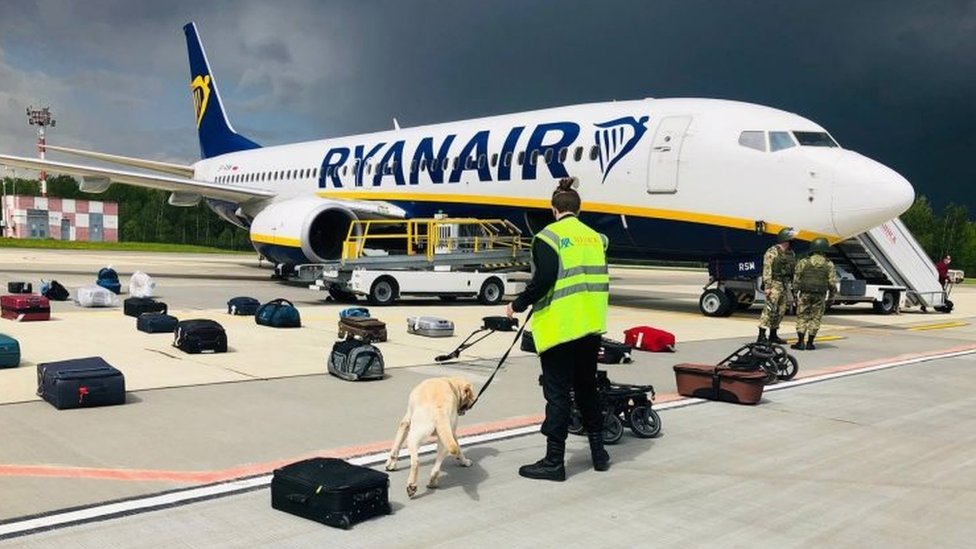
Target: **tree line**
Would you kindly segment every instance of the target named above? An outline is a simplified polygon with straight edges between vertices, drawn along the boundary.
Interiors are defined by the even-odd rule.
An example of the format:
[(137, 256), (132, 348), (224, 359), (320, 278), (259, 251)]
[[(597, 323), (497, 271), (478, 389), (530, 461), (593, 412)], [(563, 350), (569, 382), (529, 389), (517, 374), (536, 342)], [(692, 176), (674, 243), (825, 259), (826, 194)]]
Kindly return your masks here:
[(926, 196), (919, 196), (909, 210), (900, 217), (933, 261), (938, 261), (947, 254), (952, 256), (951, 268), (965, 270), (969, 276), (976, 275), (976, 222), (971, 221), (967, 206), (951, 203), (938, 215)]
[[(113, 185), (103, 194), (84, 193), (79, 190), (77, 181), (73, 177), (60, 175), (48, 177), (48, 196), (72, 199), (82, 199), (115, 202), (119, 203), (119, 240), (133, 242), (156, 242), (198, 245), (237, 250), (251, 250), (248, 232), (230, 224), (216, 216), (203, 202), (193, 207), (174, 207), (167, 204), (169, 192), (142, 188), (126, 185)], [(6, 177), (4, 181), (5, 193), (33, 196), (40, 196), (40, 186), (37, 180)]]

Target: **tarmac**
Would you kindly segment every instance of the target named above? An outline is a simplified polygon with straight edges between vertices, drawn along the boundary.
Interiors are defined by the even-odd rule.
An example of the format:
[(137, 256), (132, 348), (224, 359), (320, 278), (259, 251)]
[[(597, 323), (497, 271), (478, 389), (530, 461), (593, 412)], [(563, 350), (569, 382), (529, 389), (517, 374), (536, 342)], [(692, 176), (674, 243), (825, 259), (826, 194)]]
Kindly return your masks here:
[[(381, 382), (349, 383), (325, 374), (325, 356), (336, 338), (338, 305), (317, 292), (269, 280), (270, 268), (251, 255), (202, 255), (0, 250), (0, 282), (56, 278), (70, 289), (92, 283), (99, 267), (112, 264), (125, 280), (135, 269), (150, 273), (158, 283), (157, 294), (179, 318), (213, 318), (227, 327), (231, 350), (222, 355), (185, 355), (171, 346), (171, 336), (141, 334), (119, 309), (83, 309), (71, 303), (53, 303), (52, 322), (1, 322), (0, 331), (21, 340), (22, 366), (0, 373), (0, 547), (287, 547), (586, 546), (935, 547), (966, 547), (976, 533), (970, 511), (976, 502), (976, 405), (970, 372), (976, 355), (976, 291), (959, 286), (952, 295), (957, 309), (950, 315), (913, 311), (878, 317), (866, 306), (839, 307), (826, 318), (817, 352), (795, 352), (801, 366), (797, 381), (770, 386), (757, 407), (708, 402), (676, 396), (672, 365), (683, 362), (715, 363), (755, 336), (759, 307), (724, 319), (704, 318), (696, 308), (705, 272), (613, 268), (609, 335), (620, 340), (624, 328), (644, 324), (667, 329), (678, 337), (677, 353), (636, 353), (633, 364), (605, 366), (613, 381), (654, 384), (664, 432), (656, 439), (638, 439), (629, 432), (610, 450), (614, 464), (607, 474), (591, 470), (584, 438), (570, 437), (567, 483), (548, 483), (518, 478), (517, 467), (542, 457), (545, 441), (536, 433), (543, 409), (537, 357), (517, 350), (477, 406), (461, 419), (462, 445), (474, 465), (466, 470), (446, 461), (440, 489), (424, 489), (411, 501), (404, 492), (407, 460), (391, 476), (390, 498), (395, 512), (340, 531), (270, 509), (268, 475), (275, 467), (314, 455), (335, 455), (380, 468), (412, 387), (426, 377), (461, 374), (480, 387), (509, 343), (511, 334), (495, 334), (449, 365), (434, 365), (433, 356), (449, 351), (489, 314), (500, 314), (503, 308), (415, 299), (371, 312), (388, 323), (390, 342), (380, 343), (389, 375)], [(124, 372), (129, 393), (125, 406), (58, 411), (35, 396), (37, 362), (100, 355)], [(302, 312), (303, 328), (278, 331), (226, 313), (226, 299), (238, 295), (291, 299)], [(406, 317), (435, 314), (456, 321), (456, 337), (435, 340), (406, 334)], [(422, 459), (421, 482), (433, 463), (429, 454)]]

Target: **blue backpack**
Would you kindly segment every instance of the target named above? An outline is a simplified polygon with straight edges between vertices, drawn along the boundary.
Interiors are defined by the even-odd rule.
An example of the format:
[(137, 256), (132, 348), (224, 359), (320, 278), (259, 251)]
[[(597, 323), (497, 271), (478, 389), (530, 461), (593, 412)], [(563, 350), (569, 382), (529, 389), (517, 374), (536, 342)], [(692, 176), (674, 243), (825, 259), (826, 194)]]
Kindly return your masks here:
[(110, 267), (104, 267), (98, 271), (96, 284), (111, 291), (116, 294), (120, 294), (121, 286), (116, 271)]
[(339, 312), (339, 319), (348, 318), (370, 318), (370, 313), (368, 309), (363, 307), (349, 307)]
[(301, 321), (299, 312), (290, 301), (280, 298), (278, 298), (262, 305), (257, 311), (255, 318), (257, 324), (279, 328), (301, 327)]

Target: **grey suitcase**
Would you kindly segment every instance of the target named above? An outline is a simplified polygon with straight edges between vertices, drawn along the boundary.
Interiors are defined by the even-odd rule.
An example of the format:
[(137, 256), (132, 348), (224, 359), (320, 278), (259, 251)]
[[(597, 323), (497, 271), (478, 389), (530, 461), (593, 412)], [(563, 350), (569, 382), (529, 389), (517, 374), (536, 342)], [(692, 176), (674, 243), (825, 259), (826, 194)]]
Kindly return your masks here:
[(437, 317), (429, 316), (422, 316), (418, 317), (407, 317), (407, 327), (408, 333), (418, 335), (430, 337), (449, 337), (454, 335), (454, 323), (449, 320)]

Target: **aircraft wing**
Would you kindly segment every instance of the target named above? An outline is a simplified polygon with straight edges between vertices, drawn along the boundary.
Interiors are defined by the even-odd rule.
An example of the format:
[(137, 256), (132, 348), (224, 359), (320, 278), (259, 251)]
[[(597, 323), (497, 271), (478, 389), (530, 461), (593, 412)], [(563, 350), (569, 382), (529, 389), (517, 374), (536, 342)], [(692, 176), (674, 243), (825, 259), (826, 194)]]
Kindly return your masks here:
[(204, 197), (225, 200), (239, 203), (257, 199), (272, 199), (277, 193), (260, 189), (227, 185), (176, 176), (147, 174), (107, 168), (96, 167), (7, 155), (0, 155), (0, 165), (15, 168), (43, 171), (74, 176), (82, 179), (81, 190), (92, 192), (101, 192), (107, 189), (110, 182), (181, 193), (196, 194)]
[(47, 144), (43, 147), (48, 150), (115, 163), (117, 164), (140, 168), (171, 174), (188, 178), (192, 178), (194, 171), (193, 166), (149, 160), (105, 153), (95, 152)]

